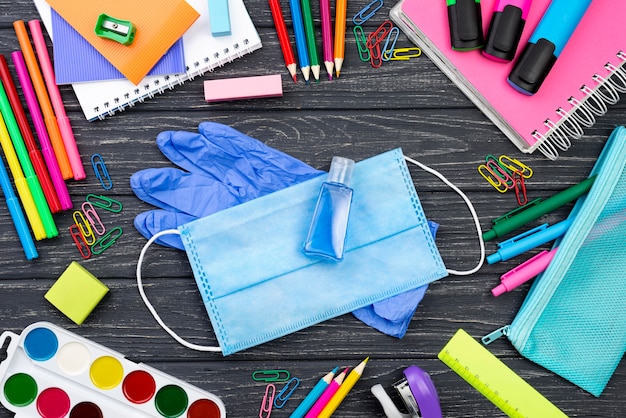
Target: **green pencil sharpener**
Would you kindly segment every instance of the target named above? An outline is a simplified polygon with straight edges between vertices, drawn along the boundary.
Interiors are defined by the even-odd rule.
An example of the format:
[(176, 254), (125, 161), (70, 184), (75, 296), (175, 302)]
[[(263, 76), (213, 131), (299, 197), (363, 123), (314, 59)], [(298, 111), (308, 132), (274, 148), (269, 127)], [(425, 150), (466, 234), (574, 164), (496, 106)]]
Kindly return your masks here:
[(128, 45), (132, 44), (135, 35), (136, 29), (132, 22), (114, 18), (106, 14), (99, 14), (95, 28), (95, 33), (100, 37), (109, 39), (120, 43), (124, 45)]

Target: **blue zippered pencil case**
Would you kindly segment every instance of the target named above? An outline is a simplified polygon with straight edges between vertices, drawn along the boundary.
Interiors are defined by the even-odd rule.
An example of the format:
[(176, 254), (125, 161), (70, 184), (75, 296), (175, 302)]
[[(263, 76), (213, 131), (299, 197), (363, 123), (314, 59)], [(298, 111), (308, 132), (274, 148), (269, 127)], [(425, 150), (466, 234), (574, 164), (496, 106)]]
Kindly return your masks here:
[(534, 282), (525, 300), (512, 323), (483, 338), (486, 345), (499, 335), (506, 335), (517, 350), (525, 357), (561, 376), (597, 397), (601, 394), (624, 354), (626, 346), (626, 128), (619, 125), (610, 135), (590, 175), (598, 174), (594, 184), (587, 195), (578, 199), (569, 216), (573, 223), (561, 240), (555, 243), (559, 248), (549, 266)]

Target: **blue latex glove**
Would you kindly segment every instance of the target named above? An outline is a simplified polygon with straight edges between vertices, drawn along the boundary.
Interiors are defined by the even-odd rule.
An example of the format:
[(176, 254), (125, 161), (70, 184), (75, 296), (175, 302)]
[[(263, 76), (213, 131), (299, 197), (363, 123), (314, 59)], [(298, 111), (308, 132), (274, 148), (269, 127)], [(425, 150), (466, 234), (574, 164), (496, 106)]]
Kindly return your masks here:
[[(196, 219), (315, 177), (323, 173), (302, 162), (228, 126), (212, 122), (202, 122), (198, 128), (199, 133), (164, 131), (157, 136), (157, 145), (165, 157), (186, 171), (175, 168), (159, 168), (142, 170), (132, 175), (130, 181), (131, 188), (138, 198), (161, 209), (141, 213), (134, 220), (135, 227), (144, 237), (149, 238), (159, 231), (173, 228)], [(156, 240), (159, 244), (183, 250), (181, 238), (176, 235), (166, 235)]]

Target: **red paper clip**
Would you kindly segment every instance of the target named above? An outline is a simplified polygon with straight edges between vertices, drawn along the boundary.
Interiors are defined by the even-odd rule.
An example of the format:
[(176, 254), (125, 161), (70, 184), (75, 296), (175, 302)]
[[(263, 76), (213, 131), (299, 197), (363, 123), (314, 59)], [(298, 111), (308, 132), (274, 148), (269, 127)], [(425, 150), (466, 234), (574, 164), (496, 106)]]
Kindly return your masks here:
[(525, 205), (528, 201), (525, 184), (524, 177), (521, 172), (516, 170), (513, 175), (514, 187), (516, 197), (517, 201), (520, 206)]
[(69, 227), (70, 234), (77, 248), (83, 259), (87, 259), (91, 257), (92, 254), (90, 248), (85, 239), (78, 225), (74, 224)]

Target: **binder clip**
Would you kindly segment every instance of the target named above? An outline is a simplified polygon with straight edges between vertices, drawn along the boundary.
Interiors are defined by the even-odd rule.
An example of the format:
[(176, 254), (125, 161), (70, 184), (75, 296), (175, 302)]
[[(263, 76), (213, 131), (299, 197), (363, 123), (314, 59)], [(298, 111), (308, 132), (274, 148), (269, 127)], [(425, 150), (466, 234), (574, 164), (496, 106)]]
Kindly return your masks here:
[(442, 414), (438, 396), (436, 389), (429, 375), (422, 369), (414, 365), (407, 367), (403, 372), (404, 378), (393, 385), (403, 401), (409, 414), (400, 412), (382, 386), (378, 384), (371, 387), (371, 391), (380, 403), (387, 418), (442, 418)]
[(100, 14), (98, 18), (94, 29), (97, 36), (115, 41), (125, 45), (129, 45), (133, 43), (136, 29), (132, 22), (114, 18), (106, 14)]

